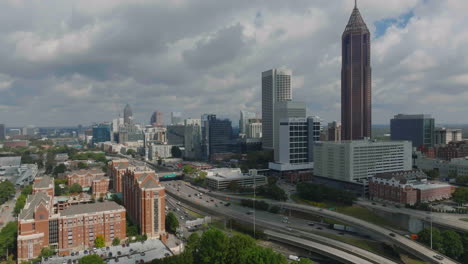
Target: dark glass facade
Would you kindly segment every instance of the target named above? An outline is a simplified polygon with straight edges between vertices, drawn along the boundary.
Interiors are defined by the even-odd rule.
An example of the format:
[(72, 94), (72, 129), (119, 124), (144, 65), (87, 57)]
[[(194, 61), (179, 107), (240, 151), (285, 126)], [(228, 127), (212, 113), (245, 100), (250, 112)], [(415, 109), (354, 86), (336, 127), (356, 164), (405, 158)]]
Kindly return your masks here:
[(217, 119), (215, 115), (208, 115), (208, 147), (210, 159), (213, 154), (225, 153), (229, 153), (233, 151), (232, 129), (232, 125), (230, 120), (226, 119)]
[(370, 33), (358, 10), (355, 6), (348, 23), (342, 36), (342, 61), (341, 84), (342, 93), (341, 100), (342, 140), (353, 140), (371, 137), (371, 74), (370, 55)]
[(110, 141), (111, 139), (111, 128), (110, 124), (100, 124), (98, 125), (93, 127), (93, 143), (96, 143)]
[(434, 147), (434, 139), (435, 121), (432, 117), (424, 115), (400, 115), (395, 116), (390, 122), (391, 138), (393, 140), (407, 140), (412, 142), (413, 147), (418, 147), (422, 146), (429, 147)]

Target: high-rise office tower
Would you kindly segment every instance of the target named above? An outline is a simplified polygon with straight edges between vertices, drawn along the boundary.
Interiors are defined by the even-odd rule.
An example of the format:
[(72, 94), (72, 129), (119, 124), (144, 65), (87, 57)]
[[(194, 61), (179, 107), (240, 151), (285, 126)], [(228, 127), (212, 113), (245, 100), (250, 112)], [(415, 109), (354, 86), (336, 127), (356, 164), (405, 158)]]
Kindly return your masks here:
[(334, 121), (330, 123), (328, 123), (327, 134), (327, 141), (341, 141), (341, 123), (337, 122), (338, 121)]
[(435, 122), (434, 118), (430, 115), (419, 114), (413, 115), (399, 114), (394, 116), (394, 118), (390, 120), (390, 128), (391, 140), (407, 140), (411, 141), (414, 147), (419, 147), (423, 146), (428, 147), (434, 147), (434, 140)]
[(0, 140), (5, 140), (6, 136), (5, 124), (4, 126), (4, 124), (0, 124)]
[(242, 134), (247, 134), (247, 130), (249, 123), (249, 119), (255, 118), (256, 117), (256, 113), (251, 112), (247, 111), (240, 111), (239, 129), (239, 133)]
[(150, 121), (150, 124), (154, 126), (163, 126), (164, 122), (163, 121), (163, 113), (156, 111), (152, 114)]
[(371, 80), (370, 49), (370, 33), (356, 5), (342, 36), (342, 61), (341, 84), (342, 93), (341, 98), (342, 139), (347, 140), (351, 140), (360, 139), (371, 136)]
[(180, 112), (171, 112), (171, 124), (174, 125), (179, 125), (183, 124), (182, 115)]
[(133, 113), (131, 108), (129, 104), (127, 104), (124, 109), (124, 124), (131, 124), (133, 120)]
[(275, 126), (275, 106), (277, 102), (286, 101), (292, 101), (291, 82), (292, 71), (280, 69), (271, 69), (273, 70), (266, 71), (262, 73), (262, 143), (264, 149), (274, 149), (274, 134), (278, 132), (274, 130)]

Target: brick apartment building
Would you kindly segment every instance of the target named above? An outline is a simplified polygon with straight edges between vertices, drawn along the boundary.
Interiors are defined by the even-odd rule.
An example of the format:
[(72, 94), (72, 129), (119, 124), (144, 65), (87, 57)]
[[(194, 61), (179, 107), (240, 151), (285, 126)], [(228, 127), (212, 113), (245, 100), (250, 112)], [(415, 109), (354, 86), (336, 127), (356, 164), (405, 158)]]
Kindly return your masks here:
[(90, 170), (84, 170), (74, 171), (65, 175), (68, 181), (68, 185), (70, 186), (75, 183), (79, 184), (82, 188), (91, 187), (92, 193), (96, 197), (100, 197), (106, 194), (109, 190), (110, 178), (104, 177), (105, 173), (100, 170), (96, 169), (92, 169)]
[(113, 160), (108, 162), (108, 171), (107, 173), (112, 182), (112, 188), (113, 188), (115, 192), (120, 193), (122, 192), (122, 177), (130, 166), (129, 161), (130, 160), (124, 159), (121, 159), (117, 160)]
[(136, 224), (140, 226), (141, 232), (149, 237), (158, 238), (165, 240), (165, 189), (160, 183), (158, 178), (155, 172), (144, 167), (136, 167), (138, 168), (128, 169), (124, 175), (122, 184), (123, 194), (123, 201), (124, 205), (127, 209), (130, 219)]
[(369, 194), (371, 199), (376, 199), (389, 201), (404, 204), (412, 205), (419, 203), (431, 202), (437, 200), (441, 200), (450, 198), (453, 190), (453, 187), (447, 184), (437, 183), (430, 183), (427, 181), (427, 177), (422, 171), (414, 170), (408, 171), (400, 171), (396, 172), (380, 173), (371, 178), (369, 182)]
[(94, 246), (94, 240), (99, 235), (103, 236), (107, 245), (111, 244), (113, 238), (125, 239), (126, 235), (126, 221), (125, 216), (126, 212), (125, 208), (113, 202), (108, 202), (89, 204), (72, 205), (60, 212), (53, 204), (54, 182), (52, 178), (46, 176), (41, 178), (37, 178), (33, 184), (33, 193), (28, 196), (25, 206), (21, 211), (18, 217), (18, 235), (17, 239), (18, 259), (19, 263), (39, 256), (41, 249), (48, 246), (57, 249), (60, 255), (67, 255), (72, 251), (80, 250)]
[(445, 160), (450, 160), (454, 158), (460, 158), (467, 157), (468, 155), (468, 141), (461, 141), (457, 142), (451, 142), (445, 145), (443, 145), (436, 147), (436, 154), (437, 158)]

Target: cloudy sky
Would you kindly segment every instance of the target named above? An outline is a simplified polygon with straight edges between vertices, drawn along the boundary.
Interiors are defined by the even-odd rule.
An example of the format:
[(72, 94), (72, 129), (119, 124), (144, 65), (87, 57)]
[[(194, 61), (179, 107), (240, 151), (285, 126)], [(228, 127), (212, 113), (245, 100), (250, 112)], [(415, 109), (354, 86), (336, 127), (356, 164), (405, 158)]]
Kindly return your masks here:
[[(185, 117), (198, 117), (203, 113), (214, 113), (237, 120), (241, 109), (260, 112), (260, 77), (262, 71), (277, 67), (285, 67), (293, 70), (293, 99), (306, 102), (309, 114), (320, 115), (325, 121), (340, 120), (340, 105), (341, 35), (352, 11), (354, 0), (121, 0), (1, 0), (0, 5), (0, 122), (12, 126), (31, 124), (39, 126), (88, 124), (109, 120), (118, 115), (126, 103), (131, 104), (137, 121), (148, 122), (152, 111), (181, 111)], [(467, 0), (359, 0), (358, 6), (372, 34), (373, 100), (373, 123), (385, 125), (395, 113), (433, 113), (438, 123), (468, 123), (468, 5)]]

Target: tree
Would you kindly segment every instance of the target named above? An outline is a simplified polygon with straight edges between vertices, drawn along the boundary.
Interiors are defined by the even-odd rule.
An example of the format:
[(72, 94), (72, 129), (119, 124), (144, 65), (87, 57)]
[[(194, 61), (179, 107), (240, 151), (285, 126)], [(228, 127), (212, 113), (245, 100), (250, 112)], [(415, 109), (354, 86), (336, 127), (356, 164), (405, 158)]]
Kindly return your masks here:
[(222, 231), (215, 229), (208, 229), (203, 235), (201, 239), (199, 249), (197, 263), (207, 264), (216, 263), (226, 263), (227, 255), (227, 250), (229, 245), (229, 241), (227, 236)]
[(15, 187), (12, 182), (9, 181), (5, 181), (0, 183), (0, 204), (2, 204), (4, 203), (13, 197), (15, 193)]
[(286, 264), (288, 263), (286, 259), (281, 255), (280, 254), (275, 252), (269, 248), (255, 247), (244, 250), (238, 262), (240, 264), (249, 264), (253, 263), (258, 264)]
[(53, 171), (53, 175), (57, 176), (58, 174), (63, 173), (65, 172), (66, 168), (67, 167), (63, 164), (59, 164), (59, 165), (55, 167)]
[(233, 264), (236, 264), (237, 260), (239, 260), (244, 250), (256, 246), (255, 240), (251, 237), (243, 234), (237, 234), (229, 238), (229, 248), (227, 254), (227, 261)]
[(166, 230), (171, 233), (175, 233), (177, 228), (179, 227), (179, 222), (176, 215), (172, 212), (169, 212), (166, 216), (165, 222), (166, 226)]
[[(436, 228), (432, 228), (432, 239), (433, 249), (438, 251), (442, 253), (444, 253), (443, 243), (442, 238), (440, 231)], [(431, 230), (430, 228), (426, 228), (424, 229), (418, 233), (418, 241), (427, 245), (430, 245), (431, 237)]]
[(119, 245), (120, 243), (120, 239), (116, 237), (112, 240), (112, 245), (115, 246)]
[(459, 184), (464, 185), (468, 185), (468, 175), (464, 175), (456, 177), (456, 183)]
[(21, 194), (28, 195), (32, 194), (32, 185), (28, 185), (26, 186), (22, 189)]
[(26, 202), (27, 196), (23, 194), (21, 194), (18, 198), (15, 205), (14, 210), (13, 210), (15, 215), (18, 215), (24, 207)]
[(105, 264), (104, 260), (102, 258), (95, 254), (94, 254), (83, 257), (79, 260), (79, 264)]
[(10, 222), (9, 222), (1, 229), (0, 234), (0, 258), (5, 258), (6, 256), (7, 251), (12, 252), (16, 249), (17, 240), (17, 223), (16, 221), (12, 221)]
[(95, 239), (95, 247), (100, 248), (105, 247), (105, 240), (103, 236), (101, 235), (97, 235), (97, 237)]
[(459, 234), (454, 231), (450, 230), (446, 230), (442, 232), (442, 246), (444, 250), (443, 250), (446, 255), (452, 258), (457, 259), (462, 255), (464, 250), (462, 240)]
[(128, 149), (126, 153), (126, 155), (131, 155), (133, 157), (135, 154), (135, 150), (131, 149)]
[(425, 172), (430, 180), (435, 180), (439, 178), (440, 174), (439, 175), (439, 170), (437, 169), (432, 169), (434, 170), (429, 170), (425, 171)]
[(80, 193), (82, 192), (82, 188), (81, 185), (77, 184), (79, 183), (75, 183), (71, 185), (69, 189), (70, 193)]
[(187, 164), (183, 166), (183, 172), (185, 175), (189, 175), (195, 173), (196, 171), (196, 169), (191, 166)]
[(179, 147), (177, 146), (172, 146), (171, 151), (171, 153), (172, 157), (176, 158), (180, 158), (182, 157), (182, 153)]
[(88, 165), (83, 162), (79, 162), (77, 165), (78, 169), (84, 169), (88, 168)]
[(197, 251), (195, 250), (199, 247), (201, 238), (200, 237), (198, 234), (199, 233), (192, 233), (189, 237), (187, 241), (187, 248), (188, 250)]
[(301, 259), (297, 262), (295, 263), (300, 264), (313, 264), (315, 263), (311, 260), (306, 258), (299, 258)]
[(454, 201), (459, 204), (463, 204), (468, 202), (468, 188), (460, 187), (458, 188), (456, 188), (455, 191), (452, 196), (453, 201)]
[(54, 255), (54, 251), (50, 248), (49, 247), (45, 247), (41, 249), (41, 252), (40, 257), (44, 257), (45, 258), (50, 257)]

